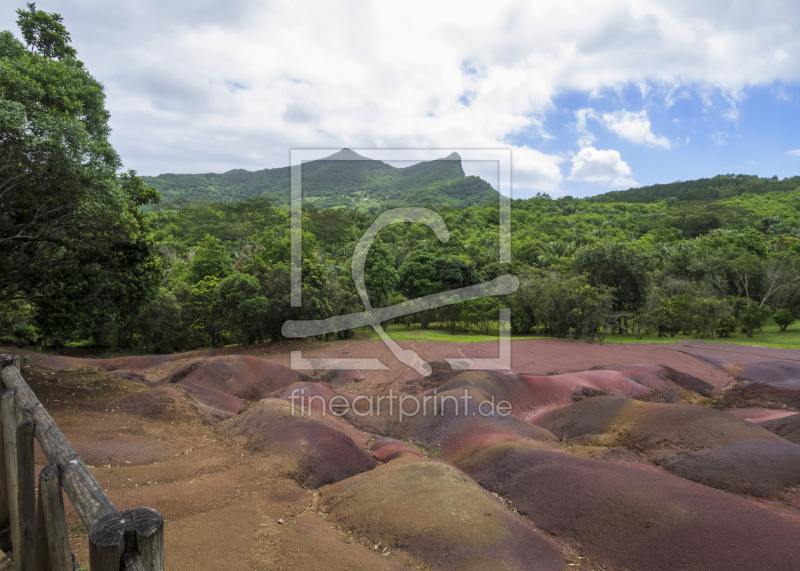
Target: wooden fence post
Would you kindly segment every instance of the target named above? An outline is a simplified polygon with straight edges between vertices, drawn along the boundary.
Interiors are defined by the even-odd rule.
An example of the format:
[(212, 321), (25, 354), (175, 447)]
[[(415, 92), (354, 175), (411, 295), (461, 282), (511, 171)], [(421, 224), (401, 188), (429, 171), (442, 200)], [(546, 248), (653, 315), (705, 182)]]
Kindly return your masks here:
[(163, 526), (163, 518), (159, 512), (150, 508), (136, 508), (102, 517), (92, 528), (89, 534), (89, 545), (90, 567), (92, 571), (118, 571), (126, 553), (139, 554), (124, 559), (125, 566), (136, 570), (140, 564), (143, 571), (164, 571)]
[[(14, 551), (14, 568), (18, 571), (67, 571), (72, 569), (61, 491), (62, 486), (89, 531), (89, 550), (91, 571), (120, 571), (121, 567), (133, 571), (164, 571), (164, 522), (160, 512), (150, 508), (139, 508), (118, 512), (79, 456), (60, 431), (21, 375), (18, 356), (0, 354), (0, 378), (6, 390), (2, 395), (0, 426), (0, 544), (3, 549), (2, 517), (7, 511)], [(40, 474), (38, 515), (35, 492), (33, 450), (34, 436), (50, 463)], [(0, 571), (6, 571), (11, 562), (0, 553)]]
[(36, 436), (40, 446), (48, 461), (59, 466), (62, 485), (87, 529), (91, 529), (94, 523), (104, 516), (117, 511), (74, 448), (66, 439), (45, 409), (38, 400), (17, 369), (7, 366), (2, 369), (0, 376), (6, 388), (13, 389), (17, 405), (32, 418), (36, 427)]
[(39, 477), (39, 494), (37, 516), (36, 553), (35, 571), (72, 571), (73, 567), (71, 557), (58, 467), (52, 463), (41, 470)]
[(2, 417), (0, 417), (0, 549), (8, 551), (11, 547), (11, 528), (9, 498), (8, 489), (9, 485), (7, 480), (6, 469), (4, 437)]
[(2, 396), (2, 415), (6, 476), (12, 544), (15, 549), (20, 545), (20, 525), (18, 501), (17, 441), (17, 427), (15, 398), (13, 391), (6, 391)]
[(21, 542), (19, 546), (14, 545), (14, 555), (15, 563), (24, 571), (31, 571), (34, 565), (35, 545), (35, 532), (36, 502), (34, 452), (34, 425), (32, 420), (28, 418), (17, 425), (17, 459), (18, 505), (20, 512), (20, 536)]

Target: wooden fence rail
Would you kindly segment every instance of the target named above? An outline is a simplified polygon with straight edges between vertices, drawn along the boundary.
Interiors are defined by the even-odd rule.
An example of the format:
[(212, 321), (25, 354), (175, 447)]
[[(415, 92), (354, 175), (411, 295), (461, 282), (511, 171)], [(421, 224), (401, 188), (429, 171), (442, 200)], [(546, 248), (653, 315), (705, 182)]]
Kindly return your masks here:
[[(89, 533), (90, 571), (118, 571), (125, 569), (148, 571), (164, 571), (163, 517), (152, 508), (137, 508), (120, 512), (107, 497), (80, 457), (61, 432), (21, 375), (18, 356), (0, 354), (0, 375), (3, 387), (0, 429), (0, 550), (0, 571), (71, 571), (73, 567), (69, 544), (61, 489), (65, 491)], [(34, 462), (34, 437), (50, 464), (40, 472), (37, 504)], [(10, 548), (12, 552), (13, 565), (4, 552)]]

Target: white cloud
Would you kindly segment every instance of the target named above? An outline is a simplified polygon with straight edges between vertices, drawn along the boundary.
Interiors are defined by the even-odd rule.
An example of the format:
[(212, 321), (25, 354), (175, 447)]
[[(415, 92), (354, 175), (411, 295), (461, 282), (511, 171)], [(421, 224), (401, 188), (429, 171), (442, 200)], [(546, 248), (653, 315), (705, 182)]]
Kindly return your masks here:
[(724, 131), (717, 131), (710, 134), (709, 137), (717, 146), (723, 146), (726, 144), (730, 134)]
[(580, 148), (591, 146), (596, 140), (595, 136), (588, 130), (587, 119), (590, 118), (596, 119), (596, 114), (592, 108), (584, 108), (576, 111), (575, 114), (576, 118), (575, 129), (578, 135), (577, 143)]
[[(565, 0), (497, 0), (490, 9), (457, 1), (427, 2), (263, 2), (243, 0), (222, 4), (199, 0), (190, 6), (145, 0), (60, 0), (56, 9), (61, 15), (87, 68), (105, 84), (113, 129), (112, 141), (128, 166), (145, 174), (273, 167), (287, 164), (290, 147), (508, 147), (507, 140), (528, 141), (514, 145), (516, 190), (533, 191), (558, 188), (562, 181), (559, 155), (528, 149), (549, 136), (542, 126), (556, 96), (566, 93), (606, 93), (633, 84), (649, 96), (662, 89), (666, 105), (688, 93), (729, 93), (729, 107), (716, 111), (738, 119), (738, 100), (746, 87), (800, 81), (800, 6), (793, 0), (754, 1)], [(646, 111), (605, 113), (597, 121), (627, 140), (656, 148), (670, 148), (670, 140), (653, 133)], [(0, 29), (16, 29), (13, 9), (0, 10)], [(585, 125), (586, 115), (580, 145), (590, 148), (596, 141)]]
[(585, 108), (575, 111), (576, 120), (575, 129), (578, 134), (577, 144), (581, 147), (591, 146), (596, 140), (595, 136), (588, 130), (588, 119), (592, 119), (600, 123), (609, 130), (624, 139), (633, 143), (657, 148), (668, 149), (672, 148), (672, 144), (666, 137), (654, 135), (646, 109), (637, 113), (624, 110), (599, 114), (592, 108)]
[(795, 149), (787, 151), (787, 154), (793, 157), (795, 157), (800, 158), (800, 149)]
[(633, 178), (631, 169), (616, 150), (599, 150), (592, 147), (584, 147), (572, 158), (572, 167), (569, 177), (570, 181), (597, 183), (620, 189), (638, 186)]
[(604, 126), (624, 139), (637, 144), (666, 149), (670, 149), (672, 146), (671, 142), (665, 137), (656, 135), (652, 132), (651, 123), (648, 117), (647, 111), (643, 110), (637, 113), (623, 110), (611, 113), (604, 113), (601, 118)]

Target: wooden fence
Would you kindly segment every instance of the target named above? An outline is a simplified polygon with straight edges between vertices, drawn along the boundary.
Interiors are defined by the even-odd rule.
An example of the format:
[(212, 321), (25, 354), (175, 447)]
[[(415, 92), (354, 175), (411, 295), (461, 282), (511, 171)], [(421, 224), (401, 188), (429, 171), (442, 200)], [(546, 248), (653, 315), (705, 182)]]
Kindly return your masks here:
[[(112, 504), (75, 450), (69, 443), (34, 394), (20, 373), (18, 356), (0, 354), (0, 375), (3, 387), (0, 429), (0, 560), (0, 571), (73, 571), (73, 562), (69, 547), (62, 492), (63, 488), (89, 533), (90, 571), (117, 571), (123, 570), (164, 571), (163, 517), (152, 508), (137, 508), (121, 512)], [(37, 500), (34, 461), (34, 437), (39, 444), (49, 463), (39, 474)], [(11, 560), (4, 554), (11, 548)]]

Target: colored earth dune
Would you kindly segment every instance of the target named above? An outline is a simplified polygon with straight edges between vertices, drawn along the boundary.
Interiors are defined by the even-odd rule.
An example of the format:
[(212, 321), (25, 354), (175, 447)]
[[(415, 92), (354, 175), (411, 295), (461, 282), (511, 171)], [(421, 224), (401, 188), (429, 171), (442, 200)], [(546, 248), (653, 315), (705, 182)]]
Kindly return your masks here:
[[(88, 360), (35, 356), (38, 366), (99, 371), (132, 388), (107, 407), (150, 420), (175, 424), (193, 422), (238, 445), (237, 454), (248, 459), (265, 480), (294, 510), (291, 541), (320, 541), (333, 551), (339, 537), (349, 546), (343, 568), (496, 569), (800, 570), (800, 351), (717, 347), (691, 344), (672, 361), (652, 348), (624, 353), (632, 362), (611, 363), (599, 358), (570, 370), (565, 357), (549, 375), (539, 370), (454, 372), (436, 361), (432, 377), (420, 378), (402, 374), (393, 381), (367, 371), (293, 371), (285, 359), (218, 353)], [(520, 350), (532, 351), (539, 345), (533, 340)], [(633, 358), (659, 356), (659, 362)], [(293, 568), (284, 562), (274, 568)]]

